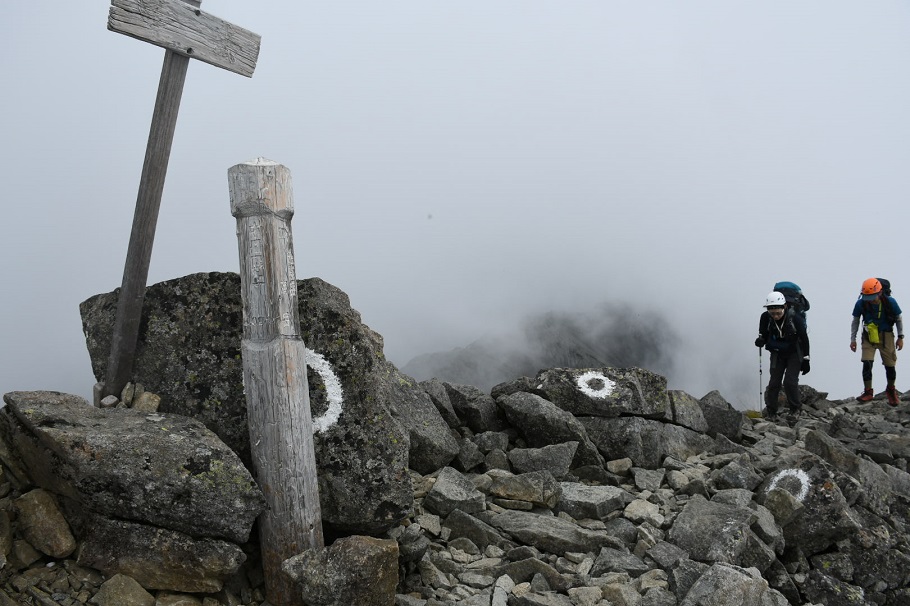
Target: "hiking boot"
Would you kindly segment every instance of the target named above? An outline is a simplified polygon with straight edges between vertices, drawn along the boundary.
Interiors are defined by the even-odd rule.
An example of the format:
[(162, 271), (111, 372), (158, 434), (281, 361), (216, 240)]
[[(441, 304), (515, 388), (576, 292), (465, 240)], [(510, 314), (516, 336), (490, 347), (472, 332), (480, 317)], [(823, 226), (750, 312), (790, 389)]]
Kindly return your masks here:
[(770, 422), (777, 422), (779, 418), (779, 415), (777, 411), (768, 411), (763, 415), (763, 419)]
[(797, 410), (790, 410), (787, 416), (787, 424), (793, 427), (797, 422), (799, 418), (801, 411)]
[(898, 395), (894, 386), (888, 386), (886, 390), (887, 401), (890, 406), (895, 407), (900, 403), (900, 399)]
[(866, 388), (856, 399), (861, 402), (866, 402), (871, 401), (874, 397), (874, 392), (872, 388)]

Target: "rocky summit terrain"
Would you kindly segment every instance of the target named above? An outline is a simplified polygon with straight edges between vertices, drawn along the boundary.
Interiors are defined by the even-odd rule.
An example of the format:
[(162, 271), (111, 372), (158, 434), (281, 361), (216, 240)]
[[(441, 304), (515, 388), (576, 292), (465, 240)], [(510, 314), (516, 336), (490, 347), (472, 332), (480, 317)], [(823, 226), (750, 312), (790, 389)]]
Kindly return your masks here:
[[(314, 355), (309, 375), (326, 549), (289, 558), (283, 567), (307, 605), (492, 606), (910, 605), (910, 433), (910, 401), (893, 408), (883, 401), (831, 400), (811, 387), (802, 385), (803, 414), (791, 422), (769, 422), (757, 412), (736, 411), (717, 391), (699, 397), (668, 388), (662, 376), (640, 368), (550, 368), (498, 384), (489, 390), (436, 380), (416, 382), (383, 359), (381, 337), (362, 324), (343, 292), (317, 279), (300, 282), (302, 335)], [(0, 604), (128, 606), (267, 606), (255, 521), (266, 506), (249, 466), (238, 352), (237, 278), (229, 274), (199, 274), (150, 287), (134, 379), (122, 395), (94, 406), (78, 397), (54, 392), (9, 392), (0, 411)], [(105, 337), (115, 291), (82, 304), (84, 329), (97, 376), (103, 376)]]
[[(410, 469), (414, 497), (408, 516), (382, 536), (397, 543), (398, 570), (393, 594), (365, 596), (363, 604), (431, 605), (509, 605), (910, 604), (908, 520), (910, 477), (904, 470), (910, 451), (907, 404), (892, 409), (881, 400), (861, 404), (852, 399), (832, 402), (807, 387), (805, 411), (793, 427), (744, 415), (718, 432), (706, 429), (707, 448), (664, 455), (658, 465), (640, 466), (645, 452), (630, 448), (631, 456), (577, 466), (585, 431), (546, 399), (505, 385), (494, 401), (510, 423), (494, 431), (475, 431), (463, 425), (456, 430), (461, 448), (451, 464), (425, 475)], [(17, 479), (18, 475), (5, 467), (0, 508), (0, 542), (6, 557), (0, 576), (0, 605), (119, 604), (230, 606), (267, 604), (254, 544), (247, 544), (233, 570), (222, 571), (220, 589), (207, 593), (144, 588), (134, 577), (145, 581), (160, 564), (149, 553), (132, 575), (87, 566), (94, 547), (76, 539), (58, 504), (60, 496)], [(708, 394), (691, 413), (707, 409), (719, 395)], [(7, 394), (7, 415), (23, 395)], [(465, 387), (429, 384), (455, 395)], [(646, 437), (639, 433), (626, 439), (636, 446)]]

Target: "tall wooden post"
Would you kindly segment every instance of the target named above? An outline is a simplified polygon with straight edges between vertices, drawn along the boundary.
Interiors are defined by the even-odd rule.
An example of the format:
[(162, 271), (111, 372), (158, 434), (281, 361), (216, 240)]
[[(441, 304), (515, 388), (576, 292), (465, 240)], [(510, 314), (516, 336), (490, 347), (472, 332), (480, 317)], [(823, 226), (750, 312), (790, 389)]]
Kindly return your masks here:
[(108, 29), (166, 48), (141, 177), (113, 332), (106, 378), (103, 385), (96, 386), (96, 399), (108, 395), (120, 395), (132, 372), (157, 221), (180, 104), (190, 57), (251, 78), (258, 57), (260, 41), (259, 36), (199, 10), (200, 0), (112, 0), (108, 24)]
[(261, 158), (229, 168), (231, 213), (237, 220), (243, 314), (242, 357), (252, 456), (255, 474), (268, 502), (268, 509), (259, 519), (260, 541), (268, 601), (279, 606), (302, 605), (301, 593), (280, 570), (283, 560), (307, 550), (324, 548), (304, 345), (300, 335), (296, 279), (290, 221), (293, 214), (290, 170), (281, 165)]

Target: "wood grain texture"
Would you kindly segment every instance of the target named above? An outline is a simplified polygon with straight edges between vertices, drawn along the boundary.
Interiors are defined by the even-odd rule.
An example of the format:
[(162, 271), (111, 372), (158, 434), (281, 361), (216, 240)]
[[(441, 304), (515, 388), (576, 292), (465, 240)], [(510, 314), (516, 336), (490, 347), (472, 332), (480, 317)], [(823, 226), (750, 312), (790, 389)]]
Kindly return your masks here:
[(300, 590), (280, 571), (283, 560), (307, 550), (322, 549), (324, 545), (304, 346), (299, 327), (296, 276), (290, 223), (293, 212), (290, 172), (284, 166), (262, 159), (232, 167), (228, 172), (231, 210), (237, 221), (243, 315), (242, 352), (252, 459), (257, 480), (266, 497), (268, 508), (260, 517), (260, 541), (268, 601), (280, 606), (301, 605)]
[(260, 36), (202, 11), (195, 6), (181, 0), (112, 0), (108, 21), (108, 29), (157, 45), (174, 52), (248, 77), (252, 76), (257, 63), (260, 45)]

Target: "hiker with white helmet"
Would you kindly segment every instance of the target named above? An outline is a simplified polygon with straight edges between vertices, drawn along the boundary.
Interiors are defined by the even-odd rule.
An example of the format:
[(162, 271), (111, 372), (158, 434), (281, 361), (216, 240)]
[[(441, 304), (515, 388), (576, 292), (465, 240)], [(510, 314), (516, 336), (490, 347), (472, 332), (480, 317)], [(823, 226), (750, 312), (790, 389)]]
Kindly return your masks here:
[[(902, 349), (904, 337), (901, 310), (897, 302), (890, 294), (890, 282), (879, 278), (869, 278), (863, 282), (860, 297), (854, 304), (850, 348), (854, 353), (857, 348), (856, 338), (861, 317), (863, 324), (861, 355), (864, 390), (856, 400), (867, 402), (874, 398), (874, 391), (872, 387), (872, 373), (875, 351), (879, 351), (882, 362), (885, 367), (887, 385), (886, 394), (889, 405), (897, 406), (900, 400), (895, 387), (897, 352)], [(897, 329), (897, 340), (894, 331), (895, 325)]]
[(800, 371), (803, 375), (810, 371), (809, 343), (805, 317), (793, 310), (781, 292), (773, 291), (766, 298), (764, 306), (766, 311), (761, 314), (759, 325), (759, 335), (755, 341), (757, 347), (763, 347), (770, 352), (770, 375), (765, 397), (767, 412), (766, 418), (773, 420), (778, 416), (778, 399), (782, 384), (787, 399), (789, 411), (788, 419), (792, 424), (798, 417), (802, 407), (798, 388)]

